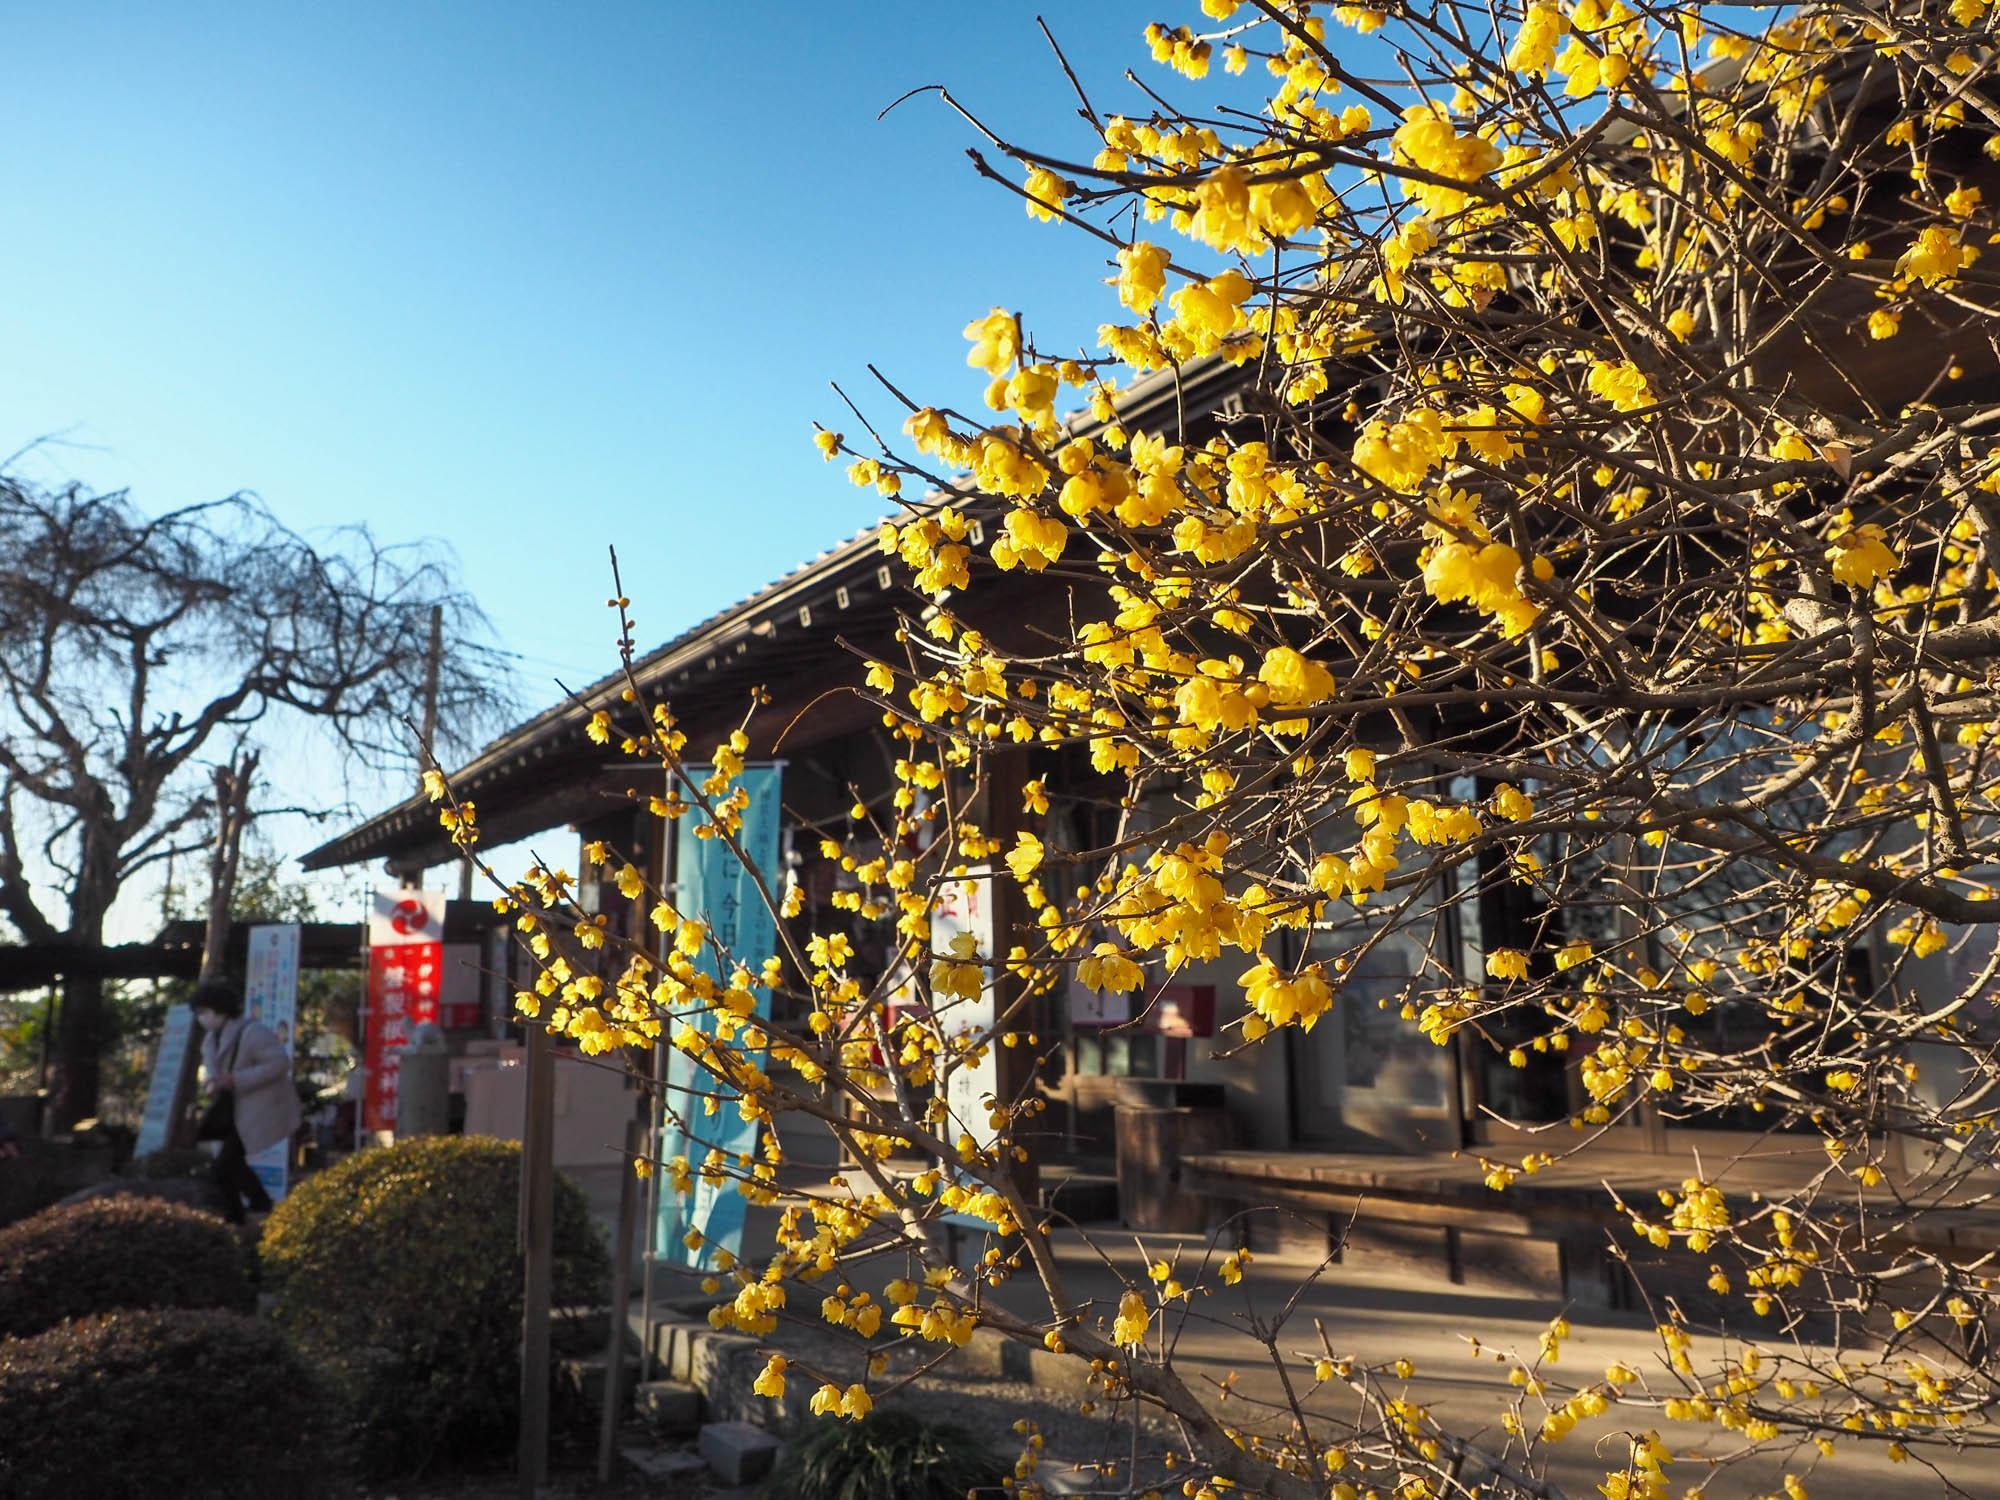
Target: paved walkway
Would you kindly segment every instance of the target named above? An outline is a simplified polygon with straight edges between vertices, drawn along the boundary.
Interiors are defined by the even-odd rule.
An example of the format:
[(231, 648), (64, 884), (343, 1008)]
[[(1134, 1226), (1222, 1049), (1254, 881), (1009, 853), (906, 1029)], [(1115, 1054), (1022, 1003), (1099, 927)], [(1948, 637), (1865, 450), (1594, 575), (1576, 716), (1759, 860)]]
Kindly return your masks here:
[[(1320, 1274), (1298, 1300), (1278, 1343), (1294, 1382), (1309, 1389), (1320, 1323), (1337, 1353), (1379, 1366), (1407, 1357), (1416, 1367), (1409, 1394), (1432, 1409), (1451, 1430), (1497, 1450), (1497, 1421), (1514, 1391), (1492, 1350), (1533, 1357), (1549, 1321), (1566, 1310), (1544, 1294), (1473, 1291), (1444, 1282), (1335, 1266)], [(1606, 1470), (1622, 1464), (1631, 1431), (1659, 1430), (1678, 1460), (1670, 1470), (1676, 1496), (1707, 1480), (1706, 1500), (1777, 1493), (1787, 1471), (1805, 1478), (1814, 1500), (1870, 1500), (1949, 1493), (1936, 1476), (1913, 1464), (1894, 1465), (1879, 1445), (1845, 1441), (1830, 1464), (1809, 1447), (1788, 1464), (1773, 1458), (1711, 1470), (1741, 1447), (1740, 1439), (1718, 1427), (1668, 1422), (1657, 1410), (1613, 1409), (1581, 1425), (1557, 1448), (1550, 1475), (1575, 1500), (1596, 1496)], [(1242, 1285), (1198, 1302), (1176, 1326), (1174, 1362), (1190, 1383), (1210, 1392), (1227, 1421), (1248, 1428), (1283, 1420), (1268, 1404), (1282, 1400), (1282, 1385), (1265, 1352), (1245, 1331), (1249, 1317), (1271, 1318), (1319, 1265), (1296, 1252), (1257, 1255)], [(1207, 1243), (1197, 1236), (1135, 1235), (1114, 1225), (1059, 1232), (1051, 1242), (1072, 1297), (1109, 1317), (1126, 1282), (1145, 1259), (1198, 1265)], [(1556, 1373), (1590, 1381), (1615, 1362), (1637, 1370), (1661, 1394), (1678, 1394), (1657, 1338), (1643, 1318), (1605, 1310), (1572, 1310)], [(1945, 1466), (1948, 1474), (1975, 1500), (2000, 1500), (2000, 1460), (1967, 1457)], [(617, 1213), (618, 1169), (574, 1171), (608, 1230)], [(1023, 1278), (1007, 1285), (999, 1299), (1021, 1317), (1047, 1317), (1038, 1288)], [(775, 1212), (752, 1209), (745, 1242), (752, 1256), (772, 1245)], [(662, 1271), (655, 1286), (660, 1299), (700, 1295), (690, 1278)], [(1340, 1393), (1329, 1385), (1308, 1409), (1340, 1411)], [(1707, 1340), (1696, 1351), (1698, 1369), (1711, 1368), (1720, 1346)], [(882, 1283), (903, 1269), (885, 1262), (877, 1268)], [(877, 1278), (856, 1274), (856, 1284), (870, 1286)]]

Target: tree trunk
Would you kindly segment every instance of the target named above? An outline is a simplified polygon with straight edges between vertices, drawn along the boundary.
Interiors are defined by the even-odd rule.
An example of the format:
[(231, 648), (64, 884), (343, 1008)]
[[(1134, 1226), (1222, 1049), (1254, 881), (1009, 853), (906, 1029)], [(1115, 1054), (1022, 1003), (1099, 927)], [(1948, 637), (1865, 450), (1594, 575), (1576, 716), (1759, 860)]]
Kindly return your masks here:
[(214, 769), (217, 832), (210, 856), (210, 887), (199, 978), (205, 981), (223, 974), (243, 834), (249, 818), (248, 807), (251, 784), (259, 757), (256, 751), (248, 751), (234, 764)]
[[(71, 1130), (78, 1121), (95, 1116), (98, 1107), (102, 1052), (108, 1039), (104, 998), (105, 982), (100, 974), (71, 974), (65, 981), (58, 1017), (54, 1066), (52, 1070), (50, 1106), (53, 1128), (59, 1132)], [(101, 918), (90, 931), (73, 929), (67, 936), (80, 953), (91, 952), (102, 946), (103, 928)]]
[[(224, 976), (234, 893), (240, 862), (242, 836), (249, 820), (250, 788), (259, 757), (256, 751), (247, 751), (233, 764), (215, 768), (216, 837), (209, 855), (210, 885), (198, 982)], [(193, 1145), (192, 1126), (184, 1101), (193, 1098), (200, 1055), (198, 1039), (192, 1035), (183, 1053), (182, 1067), (169, 1113), (169, 1144), (182, 1147)]]

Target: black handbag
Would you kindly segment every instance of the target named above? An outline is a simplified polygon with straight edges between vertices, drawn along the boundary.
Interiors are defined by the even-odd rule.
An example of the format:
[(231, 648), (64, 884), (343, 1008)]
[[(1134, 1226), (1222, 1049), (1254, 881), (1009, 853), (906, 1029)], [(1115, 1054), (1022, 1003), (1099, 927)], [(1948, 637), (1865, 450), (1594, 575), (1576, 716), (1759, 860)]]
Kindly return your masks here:
[[(212, 1097), (197, 1121), (195, 1135), (197, 1141), (225, 1141), (235, 1132), (235, 1095), (233, 1088), (220, 1091)], [(232, 1043), (228, 1065), (223, 1071), (233, 1073), (246, 1022)]]

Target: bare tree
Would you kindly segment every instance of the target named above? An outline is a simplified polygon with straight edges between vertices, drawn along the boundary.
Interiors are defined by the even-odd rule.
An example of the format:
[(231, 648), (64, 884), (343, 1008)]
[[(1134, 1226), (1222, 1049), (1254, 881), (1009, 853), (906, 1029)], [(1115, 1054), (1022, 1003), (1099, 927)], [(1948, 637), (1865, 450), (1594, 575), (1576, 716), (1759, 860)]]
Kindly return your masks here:
[[(411, 753), (403, 721), (421, 710), (433, 608), (443, 609), (447, 640), (437, 690), (447, 724), (474, 734), (500, 706), (494, 685), (504, 671), (477, 606), (457, 587), (449, 561), (424, 546), (384, 547), (358, 526), (317, 547), (281, 524), (258, 499), (245, 494), (148, 517), (123, 492), (95, 493), (74, 484), (52, 490), (0, 475), (0, 912), (28, 942), (98, 947), (120, 891), (156, 864), (203, 847), (215, 806), (206, 791), (217, 765), (236, 766), (247, 747), (286, 721), (321, 725), (342, 752), (374, 767), (393, 764)], [(95, 1112), (104, 1018), (103, 983), (81, 964), (64, 989), (56, 1046), (55, 1119), (61, 1125)]]

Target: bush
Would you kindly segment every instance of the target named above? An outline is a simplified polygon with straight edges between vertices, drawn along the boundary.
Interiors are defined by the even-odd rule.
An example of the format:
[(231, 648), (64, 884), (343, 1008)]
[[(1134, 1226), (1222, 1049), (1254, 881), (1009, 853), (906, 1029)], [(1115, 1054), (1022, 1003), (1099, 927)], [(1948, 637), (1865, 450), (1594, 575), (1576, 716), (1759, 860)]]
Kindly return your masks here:
[(928, 1422), (905, 1411), (881, 1411), (857, 1423), (832, 1419), (819, 1420), (788, 1447), (766, 1483), (765, 1495), (790, 1500), (874, 1500), (887, 1495), (899, 1500), (964, 1500), (971, 1491), (997, 1487), (1012, 1468), (966, 1430), (954, 1424)]
[(51, 1209), (0, 1231), (0, 1337), (35, 1335), (69, 1318), (126, 1309), (168, 1308), (248, 1310), (255, 1304), (244, 1251), (233, 1230), (218, 1217), (178, 1204), (140, 1197), (112, 1197)]
[(122, 1175), (143, 1180), (173, 1180), (208, 1177), (212, 1171), (213, 1157), (199, 1147), (164, 1147), (143, 1156), (136, 1156), (125, 1165)]
[(15, 1500), (76, 1496), (217, 1497), (309, 1496), (327, 1493), (339, 1469), (325, 1390), (275, 1329), (234, 1312), (176, 1310), (115, 1313), (69, 1322), (33, 1337), (0, 1342), (0, 1494)]
[[(522, 1264), (517, 1247), (519, 1145), (485, 1137), (431, 1137), (364, 1152), (301, 1182), (268, 1219), (261, 1244), (266, 1287), (276, 1295), (276, 1318), (335, 1378), (358, 1433), (361, 1462), (376, 1473), (404, 1470), (494, 1444), (511, 1453), (518, 1405)], [(555, 1303), (592, 1303), (603, 1298), (609, 1260), (580, 1189), (559, 1174), (555, 1187)]]

